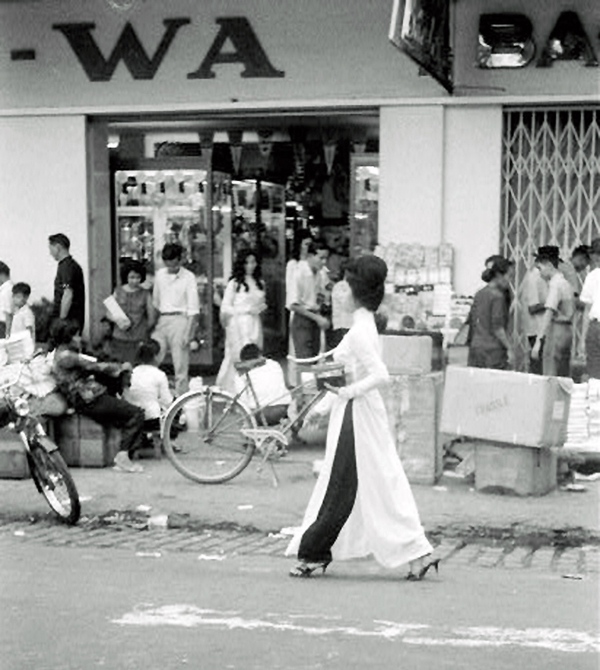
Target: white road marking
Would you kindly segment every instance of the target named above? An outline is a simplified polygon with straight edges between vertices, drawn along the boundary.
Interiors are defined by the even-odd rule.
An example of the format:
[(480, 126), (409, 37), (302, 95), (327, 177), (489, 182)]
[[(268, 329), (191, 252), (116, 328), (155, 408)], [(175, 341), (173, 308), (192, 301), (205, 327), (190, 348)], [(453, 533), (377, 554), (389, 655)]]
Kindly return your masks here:
[[(246, 630), (291, 632), (314, 636), (341, 635), (357, 637), (381, 638), (413, 645), (467, 647), (502, 647), (506, 646), (536, 648), (557, 652), (580, 653), (600, 653), (600, 638), (589, 633), (567, 629), (539, 628), (465, 627), (433, 626), (428, 624), (408, 623), (374, 620), (371, 627), (326, 624), (321, 615), (294, 616), (270, 613), (263, 619), (247, 618), (237, 611), (231, 612), (212, 610), (184, 604), (174, 604), (158, 607), (141, 605), (111, 622), (121, 625), (146, 626), (176, 626), (188, 628), (209, 627), (227, 630)], [(312, 619), (312, 622), (300, 623), (299, 618)]]

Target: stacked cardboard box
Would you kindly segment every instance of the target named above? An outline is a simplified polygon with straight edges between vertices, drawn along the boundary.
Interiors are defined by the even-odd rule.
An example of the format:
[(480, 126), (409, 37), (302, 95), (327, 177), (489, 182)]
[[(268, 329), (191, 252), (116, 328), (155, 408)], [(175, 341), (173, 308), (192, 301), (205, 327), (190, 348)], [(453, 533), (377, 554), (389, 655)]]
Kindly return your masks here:
[(439, 420), (443, 383), (443, 372), (414, 375), (391, 375), (390, 385), (382, 393), (386, 407), (391, 431), (406, 474), (410, 482), (422, 484), (434, 484), (442, 474), (442, 458), (441, 443), (439, 439)]
[(506, 371), (448, 366), (446, 372), (441, 427), (441, 433), (476, 438), (475, 485), (480, 490), (499, 488), (521, 495), (542, 495), (556, 486), (556, 456), (550, 451), (550, 447), (561, 447), (565, 440), (573, 380)]
[(67, 414), (54, 420), (54, 432), (53, 436), (67, 465), (71, 467), (105, 467), (113, 464), (115, 456), (119, 449), (120, 439), (120, 431), (112, 428), (104, 428), (86, 417), (76, 414)]

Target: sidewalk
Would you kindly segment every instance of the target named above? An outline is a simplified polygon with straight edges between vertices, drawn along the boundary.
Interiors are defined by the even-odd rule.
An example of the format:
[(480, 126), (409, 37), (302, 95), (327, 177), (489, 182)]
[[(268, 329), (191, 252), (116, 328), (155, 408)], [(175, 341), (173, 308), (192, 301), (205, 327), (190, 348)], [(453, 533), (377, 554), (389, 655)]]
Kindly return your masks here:
[[(181, 476), (166, 459), (143, 459), (144, 472), (140, 474), (121, 473), (109, 468), (71, 468), (82, 502), (82, 516), (89, 518), (106, 516), (112, 511), (127, 512), (141, 511), (153, 517), (160, 517), (172, 527), (198, 528), (217, 525), (247, 527), (266, 532), (272, 532), (299, 524), (314, 484), (313, 461), (323, 456), (323, 446), (295, 448), (275, 465), (280, 481), (279, 487), (274, 487), (269, 464), (260, 475), (255, 471), (260, 459), (256, 457), (241, 475), (227, 483), (215, 485), (197, 484)], [(600, 542), (599, 522), (600, 498), (600, 480), (583, 482), (584, 492), (554, 491), (544, 496), (524, 498), (476, 492), (466, 481), (444, 476), (436, 486), (413, 485), (413, 490), (425, 530), (432, 535), (511, 538), (543, 536), (545, 540), (565, 533), (574, 540)], [(18, 519), (47, 515), (48, 507), (29, 480), (0, 480), (0, 518)]]

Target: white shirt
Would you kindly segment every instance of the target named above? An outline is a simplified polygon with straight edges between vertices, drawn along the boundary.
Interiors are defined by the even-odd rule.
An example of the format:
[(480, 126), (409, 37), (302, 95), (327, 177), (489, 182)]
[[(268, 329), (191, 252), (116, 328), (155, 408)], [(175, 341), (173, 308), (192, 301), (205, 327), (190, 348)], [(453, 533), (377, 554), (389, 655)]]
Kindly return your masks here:
[(295, 270), (295, 292), (293, 298), (293, 304), (298, 304), (308, 309), (316, 311), (318, 309), (317, 302), (317, 276), (312, 270), (307, 260), (299, 260)]
[(182, 267), (176, 274), (169, 273), (167, 268), (160, 268), (156, 273), (153, 290), (153, 302), (156, 309), (162, 314), (179, 313), (188, 316), (193, 316), (199, 314), (199, 300), (195, 274)]
[(600, 321), (600, 268), (596, 268), (588, 274), (584, 282), (580, 297), (580, 300), (585, 303), (591, 305), (589, 316), (590, 320), (596, 320)]
[(6, 322), (8, 313), (9, 315), (12, 311), (12, 290), (13, 284), (11, 280), (6, 280), (0, 287), (0, 322)]
[[(287, 405), (291, 403), (291, 396), (285, 382), (283, 371), (279, 363), (271, 359), (266, 359), (265, 365), (250, 370), (249, 375), (255, 392), (261, 407), (271, 404), (276, 405)], [(256, 403), (250, 389), (247, 389), (240, 397), (241, 402), (246, 406), (252, 410), (256, 409)], [(246, 376), (237, 374), (235, 379), (236, 393), (242, 391), (246, 385)]]
[(143, 364), (135, 367), (132, 372), (131, 385), (123, 394), (124, 399), (132, 404), (143, 408), (146, 420), (160, 418), (161, 412), (167, 409), (173, 401), (173, 397), (169, 388), (167, 376), (163, 371), (152, 365)]
[(33, 312), (29, 306), (30, 305), (25, 304), (14, 313), (13, 316), (10, 328), (10, 334), (11, 336), (31, 329), (32, 338), (35, 343), (35, 318)]

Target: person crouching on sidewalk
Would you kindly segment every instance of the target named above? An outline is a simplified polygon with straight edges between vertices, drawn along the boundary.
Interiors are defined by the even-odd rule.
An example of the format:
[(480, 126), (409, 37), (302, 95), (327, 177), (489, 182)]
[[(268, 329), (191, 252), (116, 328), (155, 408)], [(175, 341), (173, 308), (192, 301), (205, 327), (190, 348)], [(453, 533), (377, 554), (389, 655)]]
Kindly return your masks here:
[(131, 457), (140, 446), (143, 433), (144, 413), (142, 409), (110, 394), (107, 388), (117, 386), (120, 378), (131, 370), (131, 365), (116, 363), (100, 363), (94, 358), (80, 353), (81, 343), (78, 323), (58, 319), (52, 326), (52, 338), (56, 345), (53, 364), (53, 373), (56, 379), (58, 388), (78, 414), (88, 417), (102, 426), (119, 428), (121, 432), (121, 449), (115, 457), (115, 469), (125, 472), (142, 472), (142, 466), (132, 462)]

